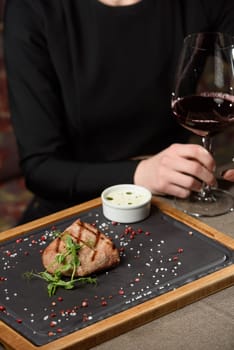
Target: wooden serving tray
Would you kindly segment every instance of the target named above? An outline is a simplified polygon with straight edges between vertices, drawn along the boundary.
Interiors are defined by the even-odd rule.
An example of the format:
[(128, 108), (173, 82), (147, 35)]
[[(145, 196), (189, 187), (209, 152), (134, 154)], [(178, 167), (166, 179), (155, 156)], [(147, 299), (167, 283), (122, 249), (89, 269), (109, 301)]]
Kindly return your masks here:
[[(214, 229), (194, 218), (182, 213), (155, 197), (151, 200), (153, 211), (150, 220), (138, 224), (144, 229), (144, 225), (156, 231), (159, 226), (154, 225), (154, 215), (169, 218), (166, 226), (178, 229), (178, 233), (184, 235), (198, 233), (198, 239), (214, 248), (212, 258), (215, 262), (211, 264), (209, 260), (205, 269), (198, 268), (188, 274), (187, 279), (183, 276), (176, 282), (176, 278), (172, 281), (170, 289), (168, 282), (156, 288), (154, 282), (154, 288), (147, 287), (149, 291), (146, 296), (139, 303), (135, 300), (131, 304), (131, 298), (124, 303), (124, 307), (116, 309), (114, 303), (106, 314), (101, 312), (98, 320), (77, 330), (66, 332), (62, 337), (50, 338), (48, 342), (39, 346), (19, 331), (20, 325), (15, 328), (12, 322), (0, 321), (0, 341), (7, 350), (34, 350), (38, 349), (42, 350), (89, 349), (94, 346), (157, 318), (234, 284), (234, 268), (233, 261), (234, 239)], [(100, 211), (101, 200), (99, 198), (32, 222), (1, 233), (0, 238), (0, 249), (7, 246), (8, 242), (17, 241), (20, 237), (29, 235), (33, 232), (42, 232), (47, 228), (55, 225), (59, 222), (66, 226), (67, 222), (83, 215), (88, 218), (96, 209)], [(118, 271), (122, 269), (118, 267), (110, 272), (109, 282), (112, 275), (118, 281)], [(125, 265), (124, 275), (122, 279), (127, 279), (129, 273)], [(228, 257), (227, 262), (222, 262), (222, 254)], [(177, 254), (170, 247), (172, 256)], [(4, 287), (4, 282), (0, 282), (0, 289)], [(105, 275), (99, 279), (105, 281)], [(99, 293), (101, 289), (97, 289), (94, 293)], [(150, 237), (147, 242), (150, 248)], [(135, 250), (134, 245), (130, 249)], [(28, 284), (28, 288), (33, 285)], [(41, 298), (39, 293), (38, 300)]]

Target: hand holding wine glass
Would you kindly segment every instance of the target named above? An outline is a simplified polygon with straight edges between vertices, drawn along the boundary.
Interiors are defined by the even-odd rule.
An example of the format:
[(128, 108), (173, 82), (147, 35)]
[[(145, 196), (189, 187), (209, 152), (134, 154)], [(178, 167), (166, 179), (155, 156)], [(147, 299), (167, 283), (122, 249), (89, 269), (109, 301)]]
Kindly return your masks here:
[[(198, 33), (189, 35), (185, 38), (176, 74), (175, 85), (172, 97), (172, 109), (177, 120), (181, 125), (197, 135), (201, 136), (203, 146), (212, 154), (212, 137), (234, 124), (234, 43), (233, 38), (226, 34), (222, 33)], [(234, 201), (230, 193), (216, 188), (212, 188), (204, 183), (200, 192), (193, 192), (191, 196), (185, 200), (177, 199), (176, 204), (178, 208), (192, 215), (199, 216), (213, 216), (223, 214), (233, 209)]]

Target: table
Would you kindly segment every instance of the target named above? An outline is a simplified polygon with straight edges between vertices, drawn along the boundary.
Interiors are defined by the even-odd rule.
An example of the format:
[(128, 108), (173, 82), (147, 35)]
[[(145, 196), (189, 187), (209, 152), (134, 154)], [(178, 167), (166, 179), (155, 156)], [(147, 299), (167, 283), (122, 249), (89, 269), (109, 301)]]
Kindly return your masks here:
[[(230, 287), (203, 299), (157, 319), (121, 335), (93, 348), (95, 350), (104, 350), (106, 349), (119, 350), (122, 346), (129, 350), (133, 349), (164, 350), (180, 349), (199, 350), (219, 349), (226, 350), (234, 350), (234, 287)], [(234, 212), (214, 218), (204, 218), (200, 220), (233, 238), (234, 238)], [(234, 194), (234, 185), (231, 190)]]

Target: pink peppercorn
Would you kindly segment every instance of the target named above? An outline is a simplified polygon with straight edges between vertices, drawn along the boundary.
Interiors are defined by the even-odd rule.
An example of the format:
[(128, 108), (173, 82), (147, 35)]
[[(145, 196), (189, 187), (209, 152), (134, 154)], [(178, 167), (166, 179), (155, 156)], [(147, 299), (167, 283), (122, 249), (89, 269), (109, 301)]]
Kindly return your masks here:
[(81, 305), (83, 307), (88, 307), (88, 301), (86, 301), (84, 300)]

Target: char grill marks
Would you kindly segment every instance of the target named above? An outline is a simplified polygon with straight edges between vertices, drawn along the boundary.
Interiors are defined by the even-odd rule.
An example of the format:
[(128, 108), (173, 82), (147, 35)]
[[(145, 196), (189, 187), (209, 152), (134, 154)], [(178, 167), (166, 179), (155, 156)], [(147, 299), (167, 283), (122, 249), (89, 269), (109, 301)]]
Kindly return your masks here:
[[(88, 230), (89, 228), (90, 233), (92, 233), (94, 237), (94, 241), (90, 244), (88, 242), (88, 247), (93, 251), (92, 260), (92, 262), (95, 258), (96, 252), (96, 246), (98, 245), (99, 239), (103, 239), (103, 237), (101, 237), (100, 231), (90, 225), (88, 225)], [(71, 236), (75, 239), (77, 243), (81, 243), (85, 245), (87, 245), (87, 243), (86, 241), (82, 239), (82, 234), (85, 230), (86, 227), (87, 229), (87, 224), (84, 223), (79, 220), (76, 224), (77, 224), (78, 228), (78, 235), (79, 236), (75, 237), (71, 234)]]

